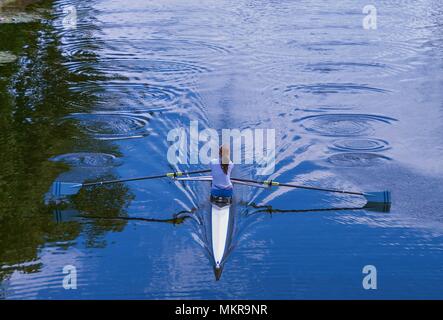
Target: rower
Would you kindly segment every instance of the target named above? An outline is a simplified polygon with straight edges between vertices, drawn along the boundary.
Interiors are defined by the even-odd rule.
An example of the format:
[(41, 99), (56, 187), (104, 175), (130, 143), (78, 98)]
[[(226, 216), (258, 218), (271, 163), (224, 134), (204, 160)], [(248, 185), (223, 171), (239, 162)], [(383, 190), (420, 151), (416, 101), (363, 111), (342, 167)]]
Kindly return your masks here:
[(232, 198), (233, 190), (233, 186), (230, 177), (234, 165), (230, 158), (230, 150), (228, 146), (222, 145), (219, 149), (219, 157), (210, 161), (210, 166), (212, 178), (211, 199), (214, 202), (218, 202), (222, 201), (226, 203), (230, 203)]

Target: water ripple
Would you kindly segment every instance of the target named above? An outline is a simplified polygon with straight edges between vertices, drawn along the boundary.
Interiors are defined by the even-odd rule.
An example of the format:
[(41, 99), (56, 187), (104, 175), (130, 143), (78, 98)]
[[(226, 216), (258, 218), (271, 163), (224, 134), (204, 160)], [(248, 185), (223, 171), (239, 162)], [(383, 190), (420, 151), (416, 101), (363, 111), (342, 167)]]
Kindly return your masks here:
[(153, 111), (163, 111), (178, 108), (185, 108), (190, 105), (196, 106), (200, 105), (198, 97), (194, 92), (187, 88), (182, 88), (167, 84), (145, 83), (126, 80), (114, 80), (98, 83), (82, 83), (71, 88), (77, 91), (98, 98), (97, 108), (107, 110), (120, 110), (124, 112), (129, 110), (134, 111), (142, 111), (146, 110)]
[(395, 120), (395, 119), (383, 116), (366, 114), (322, 114), (320, 115), (308, 116), (295, 121), (300, 121), (302, 126), (306, 131), (326, 136), (355, 136), (371, 134), (374, 130), (374, 124), (389, 124)]
[(148, 124), (151, 118), (151, 115), (141, 115), (130, 113), (114, 113), (100, 112), (98, 113), (80, 113), (72, 114), (64, 119), (75, 119), (85, 132), (89, 133), (95, 138), (101, 140), (108, 140), (127, 139), (144, 137), (150, 134), (150, 130), (148, 128)]
[(180, 80), (183, 78), (200, 73), (209, 72), (208, 68), (188, 62), (156, 59), (132, 59), (113, 59), (102, 63), (99, 69), (103, 72), (112, 73), (117, 73), (129, 78), (134, 77), (136, 78), (148, 73), (150, 79), (155, 79), (155, 74), (160, 80), (165, 81), (166, 78), (170, 80)]
[(104, 52), (104, 58), (121, 58), (122, 56), (129, 57), (127, 56), (146, 58), (147, 56), (151, 56), (155, 53), (160, 54), (164, 57), (183, 57), (210, 56), (214, 54), (228, 54), (231, 50), (227, 47), (206, 41), (200, 41), (185, 39), (163, 39), (135, 39), (115, 40), (112, 42), (112, 46), (108, 45), (106, 52)]
[(335, 154), (327, 158), (328, 163), (332, 164), (333, 166), (344, 167), (366, 167), (379, 165), (386, 161), (391, 160), (390, 158), (382, 155), (373, 153), (357, 152), (352, 152), (348, 153), (343, 153)]
[(120, 165), (123, 162), (118, 158), (111, 154), (101, 153), (84, 152), (80, 153), (69, 153), (56, 156), (49, 159), (56, 162), (62, 162), (74, 167), (107, 167)]
[(305, 70), (309, 72), (310, 71), (325, 73), (342, 71), (348, 69), (354, 71), (357, 69), (362, 69), (373, 68), (382, 69), (391, 68), (387, 65), (382, 63), (372, 63), (350, 62), (319, 62), (317, 63), (310, 63), (305, 66)]
[(389, 148), (388, 142), (380, 139), (372, 139), (363, 138), (359, 139), (346, 139), (336, 140), (331, 148), (331, 149), (341, 151), (381, 151), (385, 150)]
[(311, 51), (327, 51), (335, 49), (338, 49), (335, 47), (349, 46), (353, 48), (357, 46), (368, 46), (369, 44), (368, 42), (356, 41), (341, 41), (335, 40), (333, 41), (323, 41), (297, 44), (298, 47)]
[(297, 91), (305, 93), (318, 94), (326, 94), (345, 93), (354, 94), (363, 92), (367, 92), (384, 93), (389, 92), (389, 90), (368, 86), (363, 84), (347, 83), (320, 83), (316, 84), (306, 84), (292, 85), (288, 86), (285, 92), (293, 91)]

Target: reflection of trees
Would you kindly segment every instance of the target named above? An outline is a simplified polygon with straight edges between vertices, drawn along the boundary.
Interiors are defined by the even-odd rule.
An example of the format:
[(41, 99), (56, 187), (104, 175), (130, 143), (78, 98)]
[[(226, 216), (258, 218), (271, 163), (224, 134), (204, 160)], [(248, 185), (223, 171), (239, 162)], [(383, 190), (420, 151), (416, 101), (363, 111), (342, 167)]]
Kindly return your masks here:
[[(64, 63), (68, 58), (62, 56), (58, 48), (60, 43), (50, 24), (37, 22), (22, 24), (0, 24), (0, 51), (8, 51), (19, 57), (14, 63), (0, 64), (0, 260), (0, 281), (16, 270), (22, 270), (26, 272), (37, 272), (41, 265), (33, 263), (38, 257), (38, 249), (46, 243), (54, 241), (68, 241), (77, 238), (85, 225), (77, 222), (58, 224), (53, 221), (52, 209), (43, 203), (44, 196), (58, 175), (69, 168), (65, 165), (49, 161), (49, 157), (70, 152), (89, 150), (116, 153), (114, 148), (107, 144), (90, 140), (73, 122), (60, 122), (61, 118), (75, 111), (77, 107), (83, 110), (90, 110), (96, 102), (96, 97), (71, 89), (72, 85), (79, 86), (82, 81), (88, 81), (89, 86), (94, 84), (95, 76), (79, 78), (65, 67)], [(106, 189), (92, 190), (91, 195), (81, 194), (76, 200), (80, 210), (98, 212), (101, 203), (106, 205), (100, 213), (110, 216), (120, 214), (118, 206), (124, 207), (124, 202), (130, 197), (124, 194), (127, 190), (121, 186), (106, 196)], [(123, 223), (97, 221), (91, 223), (99, 225), (101, 232), (93, 231), (89, 237), (92, 245), (94, 237), (102, 235), (106, 231), (117, 231), (123, 229)], [(90, 64), (94, 62), (94, 54), (89, 52), (87, 59)], [(85, 44), (94, 43), (94, 39), (90, 38)]]
[[(81, 215), (86, 218), (96, 216), (102, 217), (102, 219), (94, 219), (92, 224), (85, 224), (83, 232), (86, 236), (88, 246), (103, 246), (105, 242), (97, 242), (105, 232), (110, 231), (118, 232), (122, 230), (126, 224), (126, 220), (110, 219), (116, 217), (127, 217), (125, 210), (134, 196), (129, 192), (129, 188), (125, 185), (120, 183), (116, 183), (99, 186), (82, 188), (79, 193), (72, 197), (72, 202)], [(116, 179), (115, 177), (105, 176), (99, 180), (111, 180)]]

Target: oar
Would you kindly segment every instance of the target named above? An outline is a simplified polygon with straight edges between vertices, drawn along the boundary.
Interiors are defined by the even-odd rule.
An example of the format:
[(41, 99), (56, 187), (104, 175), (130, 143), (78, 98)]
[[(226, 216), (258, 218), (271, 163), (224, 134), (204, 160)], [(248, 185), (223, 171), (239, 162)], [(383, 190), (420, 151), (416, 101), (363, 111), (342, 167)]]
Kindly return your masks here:
[(173, 178), (181, 176), (202, 173), (206, 173), (212, 171), (209, 169), (205, 169), (207, 170), (202, 170), (183, 172), (180, 171), (167, 173), (158, 175), (129, 178), (124, 179), (103, 181), (87, 183), (80, 183), (62, 182), (58, 181), (54, 182), (51, 189), (53, 196), (58, 197), (66, 195), (73, 195), (77, 193), (83, 187), (95, 186), (99, 186), (109, 184), (125, 182), (143, 180), (148, 180), (168, 177)]
[(173, 215), (173, 217), (165, 219), (148, 218), (142, 217), (133, 217), (117, 216), (113, 217), (101, 216), (94, 216), (86, 214), (82, 214), (75, 210), (62, 210), (56, 209), (53, 211), (54, 217), (54, 221), (57, 223), (71, 222), (75, 221), (77, 222), (82, 219), (101, 220), (119, 220), (151, 222), (168, 223), (175, 225), (181, 224), (182, 222), (191, 217), (190, 213), (193, 213), (190, 211), (181, 211), (178, 213)]
[(256, 184), (265, 186), (269, 187), (276, 186), (280, 186), (294, 188), (320, 191), (338, 193), (345, 194), (358, 195), (362, 196), (366, 199), (368, 204), (378, 204), (376, 203), (389, 204), (390, 206), (391, 200), (391, 195), (390, 191), (368, 192), (360, 192), (340, 190), (335, 189), (321, 188), (309, 186), (298, 185), (285, 183), (281, 183), (276, 181), (270, 180), (265, 180), (263, 181), (235, 178), (230, 179), (234, 182), (244, 182)]
[(272, 215), (274, 213), (305, 213), (312, 212), (347, 211), (364, 210), (376, 212), (381, 212), (385, 213), (390, 211), (390, 205), (381, 206), (383, 205), (375, 206), (367, 204), (361, 207), (343, 207), (321, 208), (295, 209), (282, 209), (274, 208), (270, 205), (266, 206), (258, 206), (253, 203), (248, 205), (256, 209), (260, 209), (255, 211), (248, 214), (251, 215), (257, 213), (268, 213)]

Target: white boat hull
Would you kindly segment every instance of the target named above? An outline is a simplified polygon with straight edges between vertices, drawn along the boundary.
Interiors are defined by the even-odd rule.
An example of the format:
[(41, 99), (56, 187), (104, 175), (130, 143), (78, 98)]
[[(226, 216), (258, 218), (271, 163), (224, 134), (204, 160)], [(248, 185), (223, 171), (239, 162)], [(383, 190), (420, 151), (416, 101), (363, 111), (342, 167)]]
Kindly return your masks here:
[[(217, 281), (221, 277), (223, 260), (225, 257), (229, 248), (229, 240), (231, 235), (232, 221), (233, 217), (231, 217), (231, 202), (229, 201), (223, 206), (218, 205), (214, 202), (211, 202), (211, 235), (212, 253), (214, 260), (214, 269)], [(213, 177), (207, 176), (200, 176), (198, 177), (191, 177), (177, 178), (178, 181), (204, 181), (211, 182)], [(232, 181), (234, 183), (245, 184), (242, 182)]]
[(212, 247), (215, 264), (215, 268), (220, 269), (225, 253), (227, 249), (228, 241), (229, 224), (230, 216), (230, 205), (227, 205), (221, 208), (214, 204), (212, 204), (211, 213), (212, 242)]

